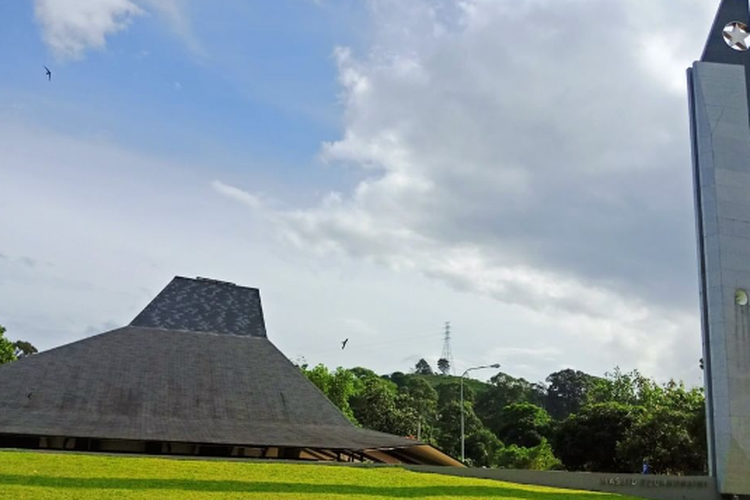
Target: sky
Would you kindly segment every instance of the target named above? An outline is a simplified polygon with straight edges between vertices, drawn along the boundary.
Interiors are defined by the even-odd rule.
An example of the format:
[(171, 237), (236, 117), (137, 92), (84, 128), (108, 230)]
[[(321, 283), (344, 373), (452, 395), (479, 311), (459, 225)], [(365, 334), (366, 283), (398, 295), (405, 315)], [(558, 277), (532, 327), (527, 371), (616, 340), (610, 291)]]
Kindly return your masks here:
[(685, 69), (698, 58), (718, 2), (657, 0), (228, 0), (37, 0), (0, 3), (0, 320), (11, 339), (25, 339), (44, 350), (127, 324), (175, 275), (210, 277), (260, 289), (270, 339), (292, 360), (335, 367), (366, 366), (382, 373), (410, 370), (422, 356), (434, 365), (442, 353), (444, 324), (450, 320), (454, 371), (499, 362), (504, 372), (536, 381), (567, 367), (601, 375), (617, 366), (663, 380), (674, 378), (699, 386), (700, 334)]

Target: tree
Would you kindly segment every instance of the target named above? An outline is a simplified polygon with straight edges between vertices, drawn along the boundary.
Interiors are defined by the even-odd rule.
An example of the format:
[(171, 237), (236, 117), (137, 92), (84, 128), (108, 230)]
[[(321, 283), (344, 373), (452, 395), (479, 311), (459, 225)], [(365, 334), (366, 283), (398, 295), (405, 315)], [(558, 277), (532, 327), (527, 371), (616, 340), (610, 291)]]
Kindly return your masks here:
[(351, 404), (354, 415), (359, 423), (365, 428), (404, 436), (415, 435), (418, 427), (418, 416), (415, 410), (407, 404), (405, 397), (398, 395), (396, 385), (386, 379), (368, 377), (363, 382), (363, 386), (360, 392), (354, 395), (351, 400)]
[(545, 439), (538, 446), (530, 448), (520, 447), (516, 445), (511, 445), (498, 450), (495, 461), (497, 467), (505, 469), (549, 470), (553, 470), (561, 468), (561, 464), (560, 459), (556, 458), (550, 445)]
[(705, 426), (705, 399), (701, 389), (686, 390), (683, 384), (671, 381), (663, 386), (656, 385), (648, 405), (644, 405), (644, 411), (625, 435), (617, 450), (621, 460), (628, 462), (632, 471), (638, 471), (645, 460), (653, 471), (660, 474), (687, 474), (700, 475), (705, 473), (707, 453)]
[(568, 417), (559, 427), (553, 436), (552, 445), (554, 452), (568, 470), (595, 472), (631, 472), (627, 462), (619, 458), (617, 452), (618, 446), (635, 422), (641, 409), (628, 405), (611, 402), (588, 405), (579, 412)]
[(320, 364), (309, 371), (305, 366), (300, 367), (306, 377), (337, 407), (351, 421), (356, 424), (357, 422), (350, 405), (350, 399), (355, 393), (355, 377), (349, 370), (339, 367), (332, 374), (325, 365)]
[(0, 325), (0, 364), (8, 363), (16, 360), (15, 348), (13, 343), (4, 336), (6, 329)]
[(407, 380), (406, 386), (402, 388), (402, 391), (413, 399), (414, 403), (414, 407), (420, 415), (424, 415), (426, 419), (431, 420), (435, 417), (437, 413), (438, 395), (437, 391), (423, 378), (412, 377)]
[(342, 412), (349, 420), (356, 424), (357, 423), (350, 405), (350, 399), (355, 393), (355, 379), (353, 374), (349, 370), (339, 367), (332, 374), (327, 396)]
[(23, 341), (19, 340), (13, 344), (14, 348), (14, 352), (15, 356), (19, 359), (38, 353), (37, 348), (27, 341)]
[(530, 403), (543, 407), (546, 397), (544, 388), (538, 384), (533, 384), (522, 378), (516, 378), (501, 372), (490, 379), (490, 384), (488, 388), (477, 395), (475, 407), (476, 412), (485, 425), (502, 439), (499, 433), (501, 428), (504, 424), (501, 410), (510, 404), (523, 403)]
[(448, 359), (444, 358), (440, 358), (437, 363), (438, 370), (439, 370), (442, 375), (447, 375), (450, 373), (451, 367), (450, 362)]
[(465, 438), (465, 453), (467, 460), (472, 466), (479, 467), (490, 467), (495, 465), (495, 457), (499, 450), (503, 447), (503, 443), (488, 429), (481, 427), (466, 435)]
[[(407, 437), (416, 438), (421, 424), (421, 419), (417, 410), (414, 406), (413, 400), (408, 394), (399, 393), (396, 397), (395, 404), (396, 408), (390, 428), (391, 429), (384, 431), (394, 434)], [(429, 435), (431, 441), (432, 429), (428, 427), (424, 432)]]
[(367, 368), (361, 367), (354, 367), (349, 370), (352, 374), (352, 375), (358, 379), (363, 380), (367, 378), (374, 377), (376, 378), (379, 377), (375, 372)]
[[(439, 413), (440, 413), (437, 425), (439, 430), (438, 445), (442, 450), (455, 457), (460, 456), (461, 408), (459, 400), (452, 400), (440, 408)], [(464, 437), (468, 436), (477, 432), (484, 428), (481, 422), (474, 413), (471, 403), (468, 401), (464, 401)], [(477, 458), (470, 455), (466, 456), (472, 459)]]
[(414, 370), (414, 373), (420, 375), (433, 375), (432, 369), (427, 361), (423, 358), (416, 363)]
[(436, 438), (436, 426), (438, 415), (437, 411), (438, 401), (438, 392), (422, 377), (411, 376), (407, 378), (405, 386), (400, 388), (401, 401), (405, 406), (413, 409), (418, 419), (420, 432), (419, 433), (422, 441), (431, 442)]
[(701, 474), (705, 472), (707, 452), (705, 429), (705, 398), (701, 389), (686, 390), (682, 383), (670, 381), (662, 386), (637, 371), (624, 372), (617, 368), (594, 383), (589, 393), (589, 401), (596, 403), (615, 403), (629, 405), (638, 409), (631, 427), (627, 429), (617, 447), (617, 461), (627, 465), (630, 471), (639, 473), (645, 460), (654, 472), (668, 474)]
[(331, 376), (326, 366), (322, 364), (319, 364), (310, 370), (304, 365), (300, 367), (303, 373), (323, 394), (327, 394), (329, 389)]
[(515, 403), (507, 406), (502, 410), (500, 420), (503, 424), (498, 430), (492, 429), (506, 445), (515, 445), (528, 448), (532, 448), (541, 444), (549, 436), (551, 421), (549, 414), (543, 409), (530, 403)]
[(408, 376), (402, 372), (398, 371), (392, 373), (389, 377), (385, 377), (394, 383), (399, 387), (405, 387)]
[(623, 404), (651, 407), (658, 403), (660, 397), (661, 389), (655, 381), (644, 376), (637, 370), (630, 372), (622, 372), (618, 366), (614, 371), (606, 373), (604, 378), (596, 378), (591, 386), (587, 396), (590, 403), (617, 402)]
[[(459, 402), (460, 400), (461, 386), (460, 379), (450, 378), (443, 383), (440, 383), (436, 388), (438, 395), (438, 406), (440, 410), (451, 402)], [(464, 396), (463, 398), (465, 402), (473, 402), (475, 397), (474, 391), (469, 384), (464, 383), (463, 392)]]
[(550, 374), (546, 380), (548, 385), (546, 409), (553, 418), (557, 420), (563, 420), (571, 414), (576, 413), (587, 401), (587, 396), (589, 391), (597, 378), (580, 371), (576, 371), (571, 369), (567, 369)]

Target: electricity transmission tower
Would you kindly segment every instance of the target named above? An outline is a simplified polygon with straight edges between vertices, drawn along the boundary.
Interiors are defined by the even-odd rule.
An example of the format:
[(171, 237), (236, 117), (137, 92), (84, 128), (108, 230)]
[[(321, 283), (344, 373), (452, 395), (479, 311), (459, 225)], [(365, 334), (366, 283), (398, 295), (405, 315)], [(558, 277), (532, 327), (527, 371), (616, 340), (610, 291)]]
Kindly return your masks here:
[[(455, 371), (451, 347), (451, 326), (449, 320), (445, 324), (443, 349), (442, 350), (441, 359), (438, 363), (438, 367), (445, 376), (449, 373), (455, 375)], [(443, 362), (441, 367), (441, 361)]]

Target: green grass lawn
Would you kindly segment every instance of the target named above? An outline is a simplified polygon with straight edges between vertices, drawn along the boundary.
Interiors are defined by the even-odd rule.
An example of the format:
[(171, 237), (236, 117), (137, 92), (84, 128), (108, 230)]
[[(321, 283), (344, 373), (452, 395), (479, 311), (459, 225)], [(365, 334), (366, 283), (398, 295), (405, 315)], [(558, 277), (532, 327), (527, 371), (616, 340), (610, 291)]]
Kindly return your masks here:
[(597, 500), (624, 500), (629, 497), (518, 485), (487, 480), (461, 478), (411, 472), (395, 467), (359, 467), (207, 460), (188, 460), (79, 454), (0, 451), (0, 498), (24, 500), (67, 499), (271, 499), (335, 499), (374, 500), (379, 498), (448, 499)]

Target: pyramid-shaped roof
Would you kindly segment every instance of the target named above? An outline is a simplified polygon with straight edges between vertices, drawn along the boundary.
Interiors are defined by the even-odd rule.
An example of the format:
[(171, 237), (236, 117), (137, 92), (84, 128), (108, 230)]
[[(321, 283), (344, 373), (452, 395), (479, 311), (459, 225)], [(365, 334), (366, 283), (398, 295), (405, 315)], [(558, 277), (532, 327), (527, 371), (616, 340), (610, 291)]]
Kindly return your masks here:
[(78, 341), (0, 367), (0, 435), (49, 436), (266, 447), (271, 446), (355, 451), (410, 448), (422, 444), (397, 436), (361, 429), (353, 425), (267, 338), (258, 290), (210, 280), (176, 277), (128, 326)]
[(192, 279), (177, 277), (131, 322), (130, 326), (240, 336), (266, 337), (265, 324), (261, 306), (259, 289), (243, 287), (230, 283), (202, 278)]

